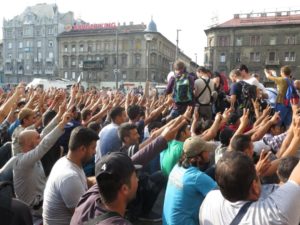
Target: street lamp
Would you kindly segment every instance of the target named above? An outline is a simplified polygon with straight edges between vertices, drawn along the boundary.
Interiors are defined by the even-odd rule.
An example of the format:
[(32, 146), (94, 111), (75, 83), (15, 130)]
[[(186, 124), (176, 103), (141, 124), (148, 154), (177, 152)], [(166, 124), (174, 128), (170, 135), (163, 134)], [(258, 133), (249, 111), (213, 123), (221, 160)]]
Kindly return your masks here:
[(146, 55), (147, 59), (146, 72), (146, 81), (149, 81), (149, 54), (150, 42), (153, 40), (154, 36), (152, 33), (148, 32), (144, 34), (144, 35), (146, 42)]
[(175, 30), (177, 31), (176, 44), (176, 49), (175, 62), (178, 58), (178, 48), (179, 36), (179, 32), (182, 30), (180, 29)]

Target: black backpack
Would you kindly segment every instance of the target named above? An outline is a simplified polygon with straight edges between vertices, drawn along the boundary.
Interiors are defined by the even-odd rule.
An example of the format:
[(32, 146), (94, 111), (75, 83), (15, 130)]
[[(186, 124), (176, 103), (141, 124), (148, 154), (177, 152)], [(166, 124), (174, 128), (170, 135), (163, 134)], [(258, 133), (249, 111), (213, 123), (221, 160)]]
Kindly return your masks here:
[(254, 123), (255, 121), (255, 112), (254, 107), (252, 103), (252, 99), (253, 100), (255, 101), (257, 97), (257, 87), (254, 85), (248, 84), (248, 83), (244, 81), (241, 81), (239, 82), (242, 88), (241, 89), (241, 102), (239, 106), (240, 110), (241, 110), (244, 108), (249, 109), (249, 117), (250, 123)]

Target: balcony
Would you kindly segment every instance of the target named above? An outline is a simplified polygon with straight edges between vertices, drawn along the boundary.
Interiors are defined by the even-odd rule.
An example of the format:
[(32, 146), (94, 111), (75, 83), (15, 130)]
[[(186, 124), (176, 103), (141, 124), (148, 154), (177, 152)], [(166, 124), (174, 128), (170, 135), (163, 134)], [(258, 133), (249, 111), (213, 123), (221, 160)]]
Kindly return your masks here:
[(23, 73), (23, 70), (18, 70), (17, 74), (20, 75), (24, 74)]
[(269, 65), (274, 66), (280, 65), (279, 59), (275, 60), (271, 60), (267, 59), (266, 58), (265, 65)]
[(53, 70), (51, 69), (46, 69), (45, 72), (46, 75), (52, 75), (53, 74)]
[(18, 63), (22, 63), (23, 61), (23, 59), (19, 58), (17, 60)]
[(12, 59), (7, 59), (6, 58), (5, 63), (11, 63), (12, 61)]
[(36, 71), (35, 69), (33, 72), (34, 75), (37, 75), (38, 73), (37, 69)]
[(6, 70), (5, 69), (4, 74), (8, 75), (12, 75), (13, 73), (13, 71), (11, 70)]
[(46, 58), (46, 62), (52, 63), (53, 62), (53, 58), (48, 58), (50, 57)]

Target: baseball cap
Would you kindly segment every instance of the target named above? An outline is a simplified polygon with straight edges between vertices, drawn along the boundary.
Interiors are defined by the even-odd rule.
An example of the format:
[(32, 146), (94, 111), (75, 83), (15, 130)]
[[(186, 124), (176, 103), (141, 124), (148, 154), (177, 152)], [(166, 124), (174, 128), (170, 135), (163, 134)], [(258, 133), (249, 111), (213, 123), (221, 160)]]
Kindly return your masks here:
[[(130, 177), (135, 170), (140, 169), (143, 167), (140, 165), (134, 165), (130, 157), (126, 154), (122, 152), (112, 152), (102, 157), (99, 162), (97, 162), (95, 170), (95, 173), (97, 180), (103, 178), (107, 180), (112, 180), (116, 182), (120, 182), (125, 179)], [(100, 185), (102, 184), (97, 184)]]
[(201, 152), (206, 151), (214, 151), (216, 146), (213, 144), (205, 141), (196, 135), (185, 140), (183, 147), (183, 150), (187, 158), (190, 158), (200, 154)]

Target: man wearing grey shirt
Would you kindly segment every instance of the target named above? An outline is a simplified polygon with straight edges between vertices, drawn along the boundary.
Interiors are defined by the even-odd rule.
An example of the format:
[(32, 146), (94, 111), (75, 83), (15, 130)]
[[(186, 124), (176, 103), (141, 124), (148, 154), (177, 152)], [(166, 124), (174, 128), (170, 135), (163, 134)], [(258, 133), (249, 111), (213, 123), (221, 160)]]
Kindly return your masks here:
[(90, 160), (95, 153), (96, 149), (96, 141), (99, 139), (98, 134), (91, 129), (79, 126), (72, 130), (69, 142), (69, 150), (67, 156), (60, 159), (56, 162), (52, 169), (47, 182), (44, 194), (43, 209), (43, 225), (69, 225), (74, 211), (78, 203), (80, 198), (87, 190), (91, 186), (96, 183), (96, 178), (86, 178), (82, 166)]
[[(54, 144), (58, 139), (64, 132), (64, 128), (65, 124), (69, 121), (70, 117), (70, 113), (65, 113), (61, 122), (60, 119), (63, 112), (63, 107), (61, 107), (59, 112), (57, 116), (53, 120), (43, 131), (43, 132), (40, 136), (37, 131), (33, 130), (26, 130), (21, 132), (19, 138), (19, 142), (22, 149), (22, 153), (18, 154), (15, 159), (13, 167), (13, 175), (16, 197), (21, 200), (28, 204), (32, 210), (33, 216), (41, 216), (41, 207), (43, 198), (43, 194), (46, 182), (46, 177), (40, 160)], [(55, 126), (59, 122), (59, 123), (55, 128)]]

